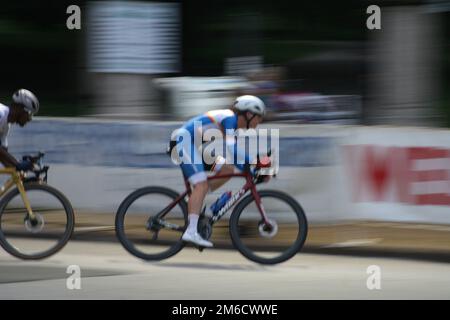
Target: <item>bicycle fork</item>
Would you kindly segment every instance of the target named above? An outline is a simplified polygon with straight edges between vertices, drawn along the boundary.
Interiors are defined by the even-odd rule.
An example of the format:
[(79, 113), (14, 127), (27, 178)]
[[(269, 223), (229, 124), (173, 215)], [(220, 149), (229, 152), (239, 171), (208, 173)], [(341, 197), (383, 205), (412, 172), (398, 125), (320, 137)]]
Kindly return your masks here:
[(35, 213), (33, 212), (29, 201), (22, 181), (19, 175), (19, 174), (16, 173), (12, 175), (12, 177), (13, 181), (16, 185), (20, 193), (22, 199), (27, 211), (27, 215), (24, 220), (29, 219), (31, 223), (35, 223), (37, 221)]

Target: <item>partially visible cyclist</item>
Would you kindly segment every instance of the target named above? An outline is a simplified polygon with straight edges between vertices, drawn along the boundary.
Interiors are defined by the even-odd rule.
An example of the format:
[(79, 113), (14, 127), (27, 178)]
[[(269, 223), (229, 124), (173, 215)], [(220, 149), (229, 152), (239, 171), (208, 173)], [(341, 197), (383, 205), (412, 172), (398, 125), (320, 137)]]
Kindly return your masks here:
[(26, 161), (18, 162), (8, 151), (8, 136), (11, 124), (18, 124), (22, 127), (32, 120), (32, 116), (38, 112), (39, 108), (39, 101), (33, 93), (25, 89), (19, 89), (12, 95), (12, 103), (9, 107), (0, 103), (0, 162), (6, 167), (14, 167), (20, 171), (27, 171), (32, 169), (32, 162)]
[[(183, 241), (191, 242), (200, 246), (207, 247), (212, 247), (213, 245), (210, 241), (203, 239), (197, 230), (198, 221), (205, 197), (209, 190), (214, 191), (231, 178), (215, 179), (207, 182), (207, 171), (214, 172), (219, 175), (233, 173), (235, 168), (241, 171), (249, 167), (245, 165), (252, 163), (254, 159), (250, 159), (249, 155), (245, 154), (245, 150), (238, 150), (235, 135), (229, 135), (230, 130), (234, 132), (239, 129), (255, 129), (262, 120), (265, 113), (265, 105), (262, 100), (255, 96), (249, 95), (245, 95), (237, 98), (230, 109), (213, 110), (192, 119), (191, 119), (180, 128), (178, 132), (189, 132), (190, 141), (181, 143), (183, 138), (182, 134), (176, 135), (172, 139), (177, 141), (176, 150), (181, 162), (180, 166), (184, 176), (193, 187), (188, 202), (189, 225), (182, 236)], [(233, 164), (227, 164), (224, 158), (219, 155), (211, 166), (207, 165), (203, 156), (199, 150), (203, 142), (203, 135), (209, 128), (215, 128), (221, 131), (228, 150), (233, 150), (234, 158)], [(237, 157), (244, 161), (236, 161)]]

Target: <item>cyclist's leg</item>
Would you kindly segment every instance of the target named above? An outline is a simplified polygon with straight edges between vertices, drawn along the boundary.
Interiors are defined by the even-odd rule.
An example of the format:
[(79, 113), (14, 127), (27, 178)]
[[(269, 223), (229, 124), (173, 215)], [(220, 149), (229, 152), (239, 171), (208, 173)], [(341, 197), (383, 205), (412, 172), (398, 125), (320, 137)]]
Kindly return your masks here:
[[(197, 227), (199, 216), (203, 203), (205, 197), (208, 191), (208, 187), (207, 176), (204, 170), (203, 163), (196, 163), (185, 157), (183, 152), (183, 161), (180, 165), (184, 176), (190, 183), (193, 187), (188, 203), (189, 225), (182, 237), (183, 240), (192, 242), (205, 247), (211, 247), (212, 243), (201, 238), (197, 231)], [(196, 153), (196, 150), (192, 151)]]
[[(227, 178), (223, 178), (211, 180), (209, 182), (209, 188), (212, 192), (219, 188), (223, 185), (230, 180), (231, 176)], [(225, 164), (217, 171), (216, 175), (220, 175), (231, 174), (234, 172), (234, 165)]]
[(192, 192), (189, 198), (188, 205), (188, 210), (189, 214), (194, 214), (199, 215), (200, 212), (205, 198), (209, 188), (208, 184), (206, 180), (204, 180), (193, 185)]
[(201, 236), (198, 232), (198, 226), (199, 216), (204, 200), (209, 188), (208, 184), (206, 180), (204, 180), (194, 184), (188, 203), (189, 223), (187, 228), (185, 232), (182, 237), (183, 240), (195, 243), (195, 244), (206, 247), (212, 247), (213, 245), (211, 242), (204, 239)]
[[(204, 167), (203, 162), (199, 161), (199, 157), (198, 151), (192, 146), (189, 155), (186, 151), (185, 148), (181, 149), (183, 155), (181, 158), (182, 162), (180, 165), (182, 171), (185, 178), (188, 180), (192, 187), (192, 192), (189, 198), (188, 205), (188, 212), (189, 214), (193, 213), (198, 215), (202, 207), (203, 201), (208, 191), (207, 176)], [(198, 161), (201, 163), (195, 163), (195, 161)], [(192, 154), (197, 153), (195, 156)]]
[[(215, 172), (215, 175), (219, 175), (232, 174), (234, 171), (234, 166), (229, 164), (226, 164), (226, 162), (225, 158), (219, 155), (216, 158), (210, 169), (211, 172)], [(215, 179), (208, 181), (210, 191), (214, 191), (226, 183), (232, 177), (227, 178)]]

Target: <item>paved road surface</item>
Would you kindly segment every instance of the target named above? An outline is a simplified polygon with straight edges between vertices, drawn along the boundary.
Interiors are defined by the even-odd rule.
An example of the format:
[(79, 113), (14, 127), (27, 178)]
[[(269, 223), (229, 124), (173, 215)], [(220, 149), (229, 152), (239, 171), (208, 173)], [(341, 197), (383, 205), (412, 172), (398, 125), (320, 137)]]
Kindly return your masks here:
[[(286, 263), (275, 266), (261, 266), (248, 261), (237, 252), (230, 250), (205, 250), (202, 254), (192, 248), (186, 248), (176, 256), (163, 262), (145, 262), (135, 258), (124, 251), (118, 243), (71, 241), (60, 253), (44, 261), (32, 262), (18, 260), (0, 250), (0, 299), (182, 299), (419, 299), (450, 299), (450, 264), (442, 263), (396, 259), (308, 254), (302, 253)], [(68, 290), (66, 284), (68, 276), (66, 272), (68, 265), (79, 265), (81, 269), (81, 290)], [(368, 290), (366, 284), (368, 276), (367, 269), (371, 264), (381, 267), (381, 290)]]

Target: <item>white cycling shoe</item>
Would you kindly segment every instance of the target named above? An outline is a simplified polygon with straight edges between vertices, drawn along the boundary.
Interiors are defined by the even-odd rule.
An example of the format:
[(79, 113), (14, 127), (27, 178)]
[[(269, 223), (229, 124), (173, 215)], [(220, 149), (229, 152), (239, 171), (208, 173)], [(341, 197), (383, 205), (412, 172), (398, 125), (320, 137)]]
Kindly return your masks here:
[(195, 244), (199, 246), (206, 247), (210, 248), (213, 247), (213, 243), (202, 238), (200, 234), (197, 232), (191, 232), (187, 231), (183, 234), (182, 239), (183, 241), (190, 242)]

